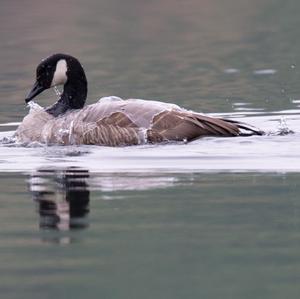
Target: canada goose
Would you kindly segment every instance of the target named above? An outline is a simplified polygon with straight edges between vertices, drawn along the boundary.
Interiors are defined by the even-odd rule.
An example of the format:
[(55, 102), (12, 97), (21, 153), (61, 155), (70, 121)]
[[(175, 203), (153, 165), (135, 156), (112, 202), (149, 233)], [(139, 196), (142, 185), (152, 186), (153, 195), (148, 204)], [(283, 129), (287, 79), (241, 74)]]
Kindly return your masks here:
[(56, 103), (47, 108), (31, 109), (30, 113), (25, 117), (15, 133), (15, 137), (21, 142), (29, 142), (36, 141), (48, 144), (59, 144), (63, 145), (76, 144), (88, 144), (114, 146), (134, 145), (146, 143), (155, 143), (171, 141), (190, 141), (203, 136), (227, 136), (262, 135), (261, 131), (246, 124), (231, 120), (211, 117), (191, 111), (186, 110), (174, 104), (136, 99), (123, 100), (117, 97), (107, 97), (100, 99), (97, 103), (84, 107), (87, 95), (87, 80), (83, 68), (77, 59), (69, 55), (63, 54), (55, 54), (43, 60), (37, 67), (35, 84), (25, 100), (26, 104), (46, 89), (60, 85), (64, 85), (63, 92)]

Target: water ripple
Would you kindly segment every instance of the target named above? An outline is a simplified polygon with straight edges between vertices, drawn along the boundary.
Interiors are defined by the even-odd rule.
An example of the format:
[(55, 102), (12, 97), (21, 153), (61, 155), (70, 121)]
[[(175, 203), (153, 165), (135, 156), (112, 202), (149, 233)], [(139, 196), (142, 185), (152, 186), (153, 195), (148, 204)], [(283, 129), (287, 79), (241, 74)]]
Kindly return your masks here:
[(299, 141), (300, 127), (300, 115), (287, 111), (277, 111), (262, 115), (257, 112), (250, 111), (241, 119), (241, 115), (236, 112), (220, 115), (224, 117), (233, 117), (238, 120), (253, 124), (267, 132), (264, 136), (225, 138), (207, 137), (196, 140), (187, 144), (178, 143), (135, 146), (118, 148), (82, 145), (78, 146), (47, 146), (39, 144), (31, 144), (26, 146), (14, 143), (12, 136), (14, 131), (0, 132), (0, 171), (16, 171), (29, 172), (42, 167), (68, 167), (73, 166), (86, 168), (92, 172), (137, 172), (141, 173), (148, 172), (188, 172), (259, 171), (282, 171), (287, 172), (300, 171), (300, 145)]

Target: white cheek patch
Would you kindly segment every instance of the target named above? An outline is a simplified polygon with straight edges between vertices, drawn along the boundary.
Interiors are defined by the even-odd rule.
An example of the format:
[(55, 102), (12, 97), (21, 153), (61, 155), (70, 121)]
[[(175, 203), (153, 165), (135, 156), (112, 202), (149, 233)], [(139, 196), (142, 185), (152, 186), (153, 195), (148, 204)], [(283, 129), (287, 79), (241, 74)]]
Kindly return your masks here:
[(67, 68), (67, 64), (65, 59), (62, 59), (57, 62), (56, 69), (54, 73), (53, 78), (51, 85), (51, 87), (62, 84), (65, 84), (67, 80), (67, 74), (66, 76)]

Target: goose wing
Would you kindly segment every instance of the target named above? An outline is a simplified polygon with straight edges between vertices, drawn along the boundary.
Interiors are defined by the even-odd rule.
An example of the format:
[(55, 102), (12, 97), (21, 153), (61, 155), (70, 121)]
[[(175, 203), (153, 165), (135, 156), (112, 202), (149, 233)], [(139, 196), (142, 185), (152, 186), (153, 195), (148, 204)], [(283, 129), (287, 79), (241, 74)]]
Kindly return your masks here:
[[(85, 143), (88, 142), (88, 138), (92, 139), (94, 144), (120, 145), (137, 144), (147, 142), (153, 143), (172, 140), (176, 141), (180, 141), (184, 140), (189, 141), (204, 136), (221, 136), (226, 137), (244, 135), (261, 135), (260, 131), (245, 124), (235, 121), (206, 116), (199, 113), (185, 110), (175, 105), (161, 102), (132, 99), (133, 100), (122, 100), (112, 101), (102, 100), (96, 104), (88, 106), (88, 112), (82, 121), (96, 121), (97, 126), (86, 135)], [(97, 143), (96, 138), (106, 142)], [(132, 139), (128, 138), (131, 133)]]
[(116, 112), (106, 117), (101, 119), (95, 123), (81, 123), (78, 127), (74, 127), (73, 131), (73, 135), (77, 136), (81, 139), (79, 143), (115, 146), (130, 145), (134, 145), (147, 142), (153, 143), (173, 140), (174, 141), (180, 141), (184, 140), (189, 141), (202, 136), (235, 136), (239, 135), (239, 129), (236, 124), (228, 123), (223, 120), (185, 112), (173, 111), (165, 111), (153, 117), (152, 125), (148, 128), (140, 128), (128, 117), (124, 113)]
[(100, 119), (95, 123), (86, 123), (86, 128), (84, 128), (84, 131), (81, 136), (83, 136), (83, 143), (88, 144), (92, 144), (112, 146), (136, 145), (141, 143), (145, 139), (143, 135), (142, 129), (138, 128), (135, 123), (133, 123), (129, 117), (123, 113), (119, 112), (115, 112), (108, 116)]
[(165, 111), (154, 117), (152, 127), (149, 131), (149, 135), (148, 138), (150, 142), (157, 142), (165, 140), (188, 141), (204, 136), (237, 136), (240, 132), (239, 127), (234, 123), (228, 122), (225, 120), (206, 116), (196, 113), (184, 111)]

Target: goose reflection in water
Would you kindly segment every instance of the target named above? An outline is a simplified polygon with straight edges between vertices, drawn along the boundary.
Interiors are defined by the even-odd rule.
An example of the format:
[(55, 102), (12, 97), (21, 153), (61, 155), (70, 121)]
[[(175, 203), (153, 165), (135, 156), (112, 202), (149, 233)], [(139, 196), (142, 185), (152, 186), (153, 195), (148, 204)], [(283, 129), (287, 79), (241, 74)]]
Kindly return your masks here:
[(87, 216), (89, 212), (89, 203), (90, 193), (87, 181), (89, 174), (88, 170), (73, 167), (63, 170), (40, 169), (30, 176), (29, 186), (33, 199), (37, 203), (37, 207), (40, 217), (40, 228), (45, 229), (52, 229), (64, 231), (79, 229), (83, 229), (88, 227), (88, 223)]

